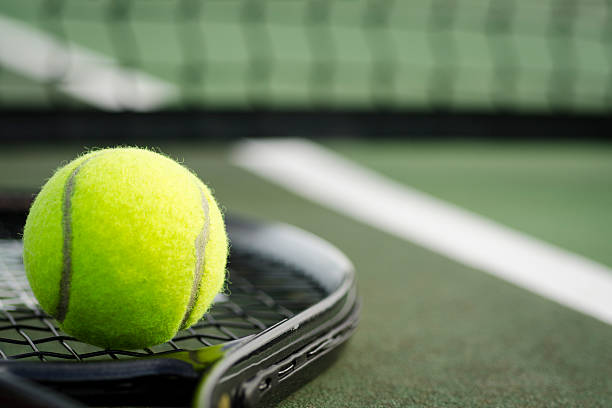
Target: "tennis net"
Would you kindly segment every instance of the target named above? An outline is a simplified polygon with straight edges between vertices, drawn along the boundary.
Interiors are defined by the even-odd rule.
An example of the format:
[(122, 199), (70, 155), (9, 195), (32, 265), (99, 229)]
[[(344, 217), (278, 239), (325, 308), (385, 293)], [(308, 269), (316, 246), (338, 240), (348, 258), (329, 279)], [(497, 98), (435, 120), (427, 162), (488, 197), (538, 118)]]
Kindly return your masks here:
[[(612, 100), (612, 8), (610, 0), (545, 0), (534, 2), (523, 0), (419, 0), (415, 1), (371, 0), (313, 0), (307, 1), (267, 0), (211, 1), (187, 0), (33, 0), (25, 2), (4, 2), (0, 7), (0, 74), (0, 106), (79, 108), (93, 106), (103, 108), (148, 110), (193, 108), (336, 109), (458, 110), (538, 112), (609, 112)], [(29, 70), (22, 54), (33, 53), (14, 31), (6, 31), (7, 22), (46, 37), (56, 46), (40, 45), (30, 63), (37, 66)], [(144, 79), (161, 87), (153, 100), (133, 104), (128, 96), (142, 88), (128, 86)], [(114, 84), (106, 97), (120, 102), (108, 105), (95, 102), (104, 80)], [(122, 70), (122, 77), (99, 74), (98, 66)]]

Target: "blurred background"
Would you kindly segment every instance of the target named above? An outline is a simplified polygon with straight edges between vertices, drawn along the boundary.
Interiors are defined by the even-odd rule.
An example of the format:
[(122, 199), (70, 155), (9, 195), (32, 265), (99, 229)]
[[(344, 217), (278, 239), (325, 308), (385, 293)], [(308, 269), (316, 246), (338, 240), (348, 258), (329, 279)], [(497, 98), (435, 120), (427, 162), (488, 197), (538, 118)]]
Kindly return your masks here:
[[(420, 0), (416, 1), (272, 0), (10, 0), (0, 3), (0, 216), (25, 220), (28, 204), (54, 169), (86, 150), (122, 144), (151, 147), (183, 162), (212, 187), (227, 213), (292, 223), (323, 237), (342, 249), (355, 264), (364, 305), (360, 329), (339, 362), (326, 373), (282, 403), (282, 407), (533, 406), (612, 406), (612, 304), (603, 298), (612, 284), (612, 145), (612, 3), (608, 0)], [(540, 267), (551, 286), (585, 289), (576, 296), (595, 302), (594, 313), (569, 301), (533, 292), (498, 278), (494, 267), (440, 247), (442, 241), (471, 244), (478, 256), (493, 254), (491, 247), (505, 247), (499, 229), (515, 231), (521, 242), (537, 242), (559, 255), (539, 264), (539, 249), (532, 258), (495, 253), (492, 263), (513, 265), (514, 271), (537, 277)], [(458, 229), (438, 218), (440, 207), (494, 226), (496, 233), (481, 241), (470, 222)], [(344, 187), (355, 194), (353, 204), (340, 204)], [(416, 226), (407, 233), (397, 232), (410, 214)], [(19, 239), (21, 229), (1, 230), (0, 236)], [(435, 199), (434, 212), (418, 213)], [(421, 235), (433, 225), (434, 237)], [(572, 279), (555, 278), (562, 271)]]
[[(593, 122), (610, 130), (600, 117), (609, 115), (612, 98), (612, 6), (605, 0), (527, 2), (522, 0), (334, 1), (271, 1), (127, 0), (123, 1), (35, 0), (4, 2), (0, 11), (0, 105), (3, 117), (16, 122), (10, 133), (39, 139), (38, 125), (44, 123), (47, 134), (83, 138), (81, 127), (101, 118), (87, 114), (94, 110), (121, 112), (164, 112), (145, 124), (127, 114), (103, 118), (104, 123), (115, 126), (113, 134), (154, 136), (171, 129), (173, 136), (200, 137), (284, 135), (434, 135), (471, 136), (574, 135), (581, 127), (594, 131)], [(33, 123), (22, 116), (25, 110), (70, 112), (69, 123), (54, 115)], [(90, 137), (109, 134), (98, 129), (88, 129)], [(445, 121), (431, 120), (432, 115)]]

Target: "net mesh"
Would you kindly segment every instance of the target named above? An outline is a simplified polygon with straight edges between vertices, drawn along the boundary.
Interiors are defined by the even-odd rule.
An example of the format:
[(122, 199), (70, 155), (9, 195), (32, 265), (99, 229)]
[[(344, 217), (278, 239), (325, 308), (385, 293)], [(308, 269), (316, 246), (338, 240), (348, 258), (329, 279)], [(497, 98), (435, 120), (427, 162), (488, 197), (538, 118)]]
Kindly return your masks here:
[[(545, 0), (534, 2), (523, 0), (430, 0), (408, 1), (386, 0), (235, 1), (163, 0), (35, 0), (24, 2), (5, 2), (0, 8), (0, 36), (6, 39), (0, 43), (0, 107), (47, 106), (67, 108), (89, 106), (106, 109), (263, 108), (273, 109), (306, 108), (476, 109), (485, 110), (608, 112), (612, 102), (612, 8), (609, 0)], [(31, 45), (42, 34), (52, 41)], [(28, 57), (36, 67), (28, 69)]]
[(23, 267), (21, 240), (0, 240), (0, 359), (28, 361), (76, 361), (113, 360), (147, 356), (185, 350), (196, 350), (206, 346), (227, 342), (257, 333), (300, 312), (325, 297), (325, 291), (313, 281), (291, 267), (255, 254), (234, 251), (230, 258), (228, 294), (218, 295), (209, 313), (200, 321), (189, 329), (179, 332), (174, 339), (164, 344), (141, 350), (107, 350), (78, 341), (62, 332), (54, 319), (45, 314), (39, 307), (29, 287)]

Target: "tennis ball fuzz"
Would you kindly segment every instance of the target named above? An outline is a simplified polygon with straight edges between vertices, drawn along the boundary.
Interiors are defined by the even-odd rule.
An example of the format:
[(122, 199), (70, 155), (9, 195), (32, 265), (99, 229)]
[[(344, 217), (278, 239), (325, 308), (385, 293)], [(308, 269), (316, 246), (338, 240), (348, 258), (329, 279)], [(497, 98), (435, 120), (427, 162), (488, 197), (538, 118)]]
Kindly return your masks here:
[(32, 205), (25, 225), (23, 239), (26, 274), (32, 289), (42, 308), (59, 322), (61, 329), (80, 340), (106, 348), (143, 348), (168, 341), (181, 329), (188, 328), (202, 317), (224, 284), (228, 244), (222, 215), (209, 189), (192, 173), (173, 160), (151, 151), (137, 148), (116, 148), (90, 152), (61, 167), (45, 184)]

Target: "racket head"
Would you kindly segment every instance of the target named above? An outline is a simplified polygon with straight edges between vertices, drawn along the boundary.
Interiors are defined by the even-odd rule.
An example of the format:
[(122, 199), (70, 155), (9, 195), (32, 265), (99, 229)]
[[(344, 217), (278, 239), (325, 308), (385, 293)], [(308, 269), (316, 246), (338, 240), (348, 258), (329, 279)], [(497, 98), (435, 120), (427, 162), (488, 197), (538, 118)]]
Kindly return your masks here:
[(319, 374), (334, 358), (356, 328), (360, 310), (353, 267), (349, 260), (337, 249), (319, 238), (296, 228), (280, 224), (271, 224), (254, 229), (245, 224), (249, 230), (239, 230), (235, 244), (239, 247), (256, 248), (259, 253), (299, 269), (304, 276), (318, 283), (326, 293), (325, 297), (295, 316), (264, 331), (229, 353), (213, 367), (200, 384), (196, 397), (196, 406), (221, 407), (231, 402), (231, 406), (246, 406), (269, 405), (278, 401), (305, 382)]
[[(105, 404), (187, 404), (197, 389), (196, 401), (199, 406), (216, 406), (225, 399), (247, 407), (276, 401), (318, 373), (329, 362), (356, 327), (358, 310), (353, 266), (341, 252), (316, 236), (283, 224), (255, 222), (231, 215), (228, 219), (228, 231), (232, 245), (229, 263), (229, 283), (227, 293), (218, 297), (210, 312), (193, 327), (180, 333), (170, 342), (144, 350), (105, 350), (80, 342), (61, 332), (56, 322), (40, 310), (27, 285), (21, 261), (19, 240), (3, 240), (0, 246), (0, 368), (38, 382), (88, 403)], [(15, 230), (4, 218), (5, 230)], [(9, 223), (20, 218), (11, 213)], [(280, 368), (282, 376), (272, 373)], [(294, 361), (284, 362), (294, 354)], [(311, 356), (307, 360), (298, 353)], [(294, 367), (287, 371), (287, 363)]]

